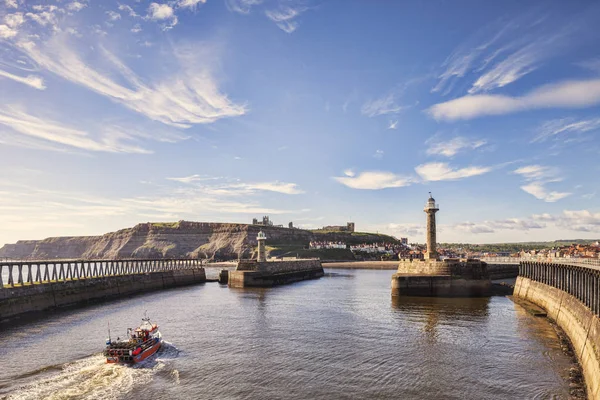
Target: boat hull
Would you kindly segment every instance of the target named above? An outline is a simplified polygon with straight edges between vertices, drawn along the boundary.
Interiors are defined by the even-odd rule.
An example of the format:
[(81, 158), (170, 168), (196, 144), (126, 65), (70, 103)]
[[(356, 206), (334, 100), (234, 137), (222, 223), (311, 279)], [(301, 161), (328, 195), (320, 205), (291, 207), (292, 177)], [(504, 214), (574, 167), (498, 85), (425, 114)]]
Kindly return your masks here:
[(162, 344), (162, 340), (158, 339), (156, 342), (138, 354), (126, 358), (125, 360), (117, 355), (113, 356), (109, 355), (108, 354), (106, 363), (113, 364), (133, 364), (138, 363), (143, 361), (157, 352), (160, 348)]

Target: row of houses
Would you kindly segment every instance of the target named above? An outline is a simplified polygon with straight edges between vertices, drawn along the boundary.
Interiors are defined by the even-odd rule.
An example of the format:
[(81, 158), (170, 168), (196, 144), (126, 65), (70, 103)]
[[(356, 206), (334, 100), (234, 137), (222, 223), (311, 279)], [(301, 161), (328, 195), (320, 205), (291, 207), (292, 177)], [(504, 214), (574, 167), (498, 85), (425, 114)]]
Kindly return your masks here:
[(342, 242), (337, 242), (315, 241), (311, 241), (309, 244), (309, 248), (312, 249), (347, 249), (347, 247), (346, 243)]

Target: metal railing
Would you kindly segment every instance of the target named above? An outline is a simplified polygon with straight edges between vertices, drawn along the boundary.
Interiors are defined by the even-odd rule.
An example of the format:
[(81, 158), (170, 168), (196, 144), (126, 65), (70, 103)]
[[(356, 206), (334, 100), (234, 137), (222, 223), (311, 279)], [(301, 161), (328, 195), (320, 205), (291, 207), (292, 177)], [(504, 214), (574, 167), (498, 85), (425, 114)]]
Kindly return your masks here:
[(70, 281), (74, 280), (150, 273), (176, 270), (195, 269), (203, 265), (202, 260), (196, 259), (120, 259), (116, 260), (73, 260), (29, 261), (0, 261), (0, 289), (28, 285)]
[(540, 257), (526, 257), (528, 258), (520, 257), (483, 257), (479, 260), (493, 264), (512, 264), (516, 265), (524, 261), (533, 261), (551, 263), (556, 263), (560, 264), (581, 266), (598, 267), (600, 268), (600, 259), (592, 258), (574, 258)]
[(520, 263), (519, 270), (519, 276), (526, 278), (554, 287), (567, 293), (573, 296), (590, 309), (595, 315), (600, 315), (600, 269), (591, 266), (580, 266), (554, 262), (544, 262), (528, 260)]

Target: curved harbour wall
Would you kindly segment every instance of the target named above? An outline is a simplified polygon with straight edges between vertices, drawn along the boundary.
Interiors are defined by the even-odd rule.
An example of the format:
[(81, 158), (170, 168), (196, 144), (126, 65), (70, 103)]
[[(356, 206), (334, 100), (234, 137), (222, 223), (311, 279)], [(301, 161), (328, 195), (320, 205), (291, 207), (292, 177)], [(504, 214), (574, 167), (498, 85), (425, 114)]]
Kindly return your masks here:
[[(583, 371), (589, 399), (600, 399), (600, 321), (597, 314), (576, 297), (558, 288), (520, 275), (517, 279), (514, 291), (514, 296), (531, 302), (547, 310), (547, 315), (557, 323), (569, 337)], [(591, 294), (593, 299), (597, 299), (598, 291), (597, 281), (591, 280), (586, 283), (590, 286), (583, 286), (583, 282), (571, 281), (567, 278), (568, 282), (579, 287), (577, 289)], [(551, 267), (545, 266), (544, 274), (548, 273)], [(556, 285), (556, 279), (552, 278), (552, 283)]]
[(125, 297), (140, 293), (205, 282), (206, 278), (204, 268), (187, 269), (97, 278), (78, 279), (59, 282), (54, 281), (41, 284), (30, 284), (0, 289), (0, 320), (6, 319), (33, 312), (39, 312), (66, 306), (79, 305), (91, 302)]

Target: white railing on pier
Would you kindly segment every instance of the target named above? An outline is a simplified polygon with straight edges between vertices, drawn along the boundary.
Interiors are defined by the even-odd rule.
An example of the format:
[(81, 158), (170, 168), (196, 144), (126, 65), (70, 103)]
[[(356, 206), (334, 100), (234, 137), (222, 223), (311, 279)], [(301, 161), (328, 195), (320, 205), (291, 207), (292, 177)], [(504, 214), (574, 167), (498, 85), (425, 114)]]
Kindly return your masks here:
[(70, 260), (18, 261), (14, 260), (8, 261), (0, 261), (0, 289), (26, 285), (41, 284), (93, 278), (102, 278), (127, 275), (142, 274), (200, 268), (203, 264), (203, 259), (118, 259), (116, 260)]

